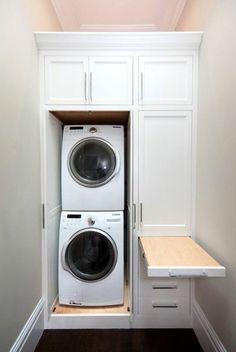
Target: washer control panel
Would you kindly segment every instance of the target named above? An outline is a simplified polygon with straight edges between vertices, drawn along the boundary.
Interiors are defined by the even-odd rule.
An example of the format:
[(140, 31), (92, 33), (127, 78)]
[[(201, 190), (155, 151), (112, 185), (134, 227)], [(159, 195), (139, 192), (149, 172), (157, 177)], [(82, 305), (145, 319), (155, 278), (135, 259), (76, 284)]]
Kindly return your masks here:
[(110, 139), (115, 138), (123, 138), (124, 131), (124, 127), (121, 125), (65, 125), (63, 135), (64, 133), (64, 139), (66, 135), (70, 139), (73, 135), (75, 139), (77, 138), (79, 139), (89, 137), (98, 137), (110, 140)]

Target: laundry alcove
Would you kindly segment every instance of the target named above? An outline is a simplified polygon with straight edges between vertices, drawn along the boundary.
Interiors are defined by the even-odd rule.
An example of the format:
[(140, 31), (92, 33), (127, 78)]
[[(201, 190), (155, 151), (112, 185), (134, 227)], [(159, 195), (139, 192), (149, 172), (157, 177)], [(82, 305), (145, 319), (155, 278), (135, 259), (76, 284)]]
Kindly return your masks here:
[[(44, 156), (43, 161), (43, 194), (44, 204), (43, 208), (44, 216), (44, 242), (43, 246), (44, 254), (44, 293), (47, 300), (47, 314), (49, 327), (53, 327), (55, 319), (58, 327), (58, 319), (64, 322), (64, 318), (68, 320), (68, 327), (75, 325), (81, 322), (82, 325), (90, 324), (96, 316), (95, 325), (99, 323), (99, 316), (105, 325), (109, 326), (112, 316), (116, 317), (117, 324), (121, 323), (128, 327), (132, 303), (131, 299), (132, 295), (131, 276), (132, 278), (132, 260), (131, 256), (132, 250), (131, 225), (132, 221), (130, 220), (132, 208), (129, 204), (132, 190), (130, 186), (131, 182), (131, 168), (129, 155), (131, 151), (131, 135), (130, 130), (132, 123), (132, 115), (130, 111), (44, 111), (42, 120), (43, 140), (43, 148), (42, 152)], [(61, 157), (62, 135), (64, 125), (120, 125), (124, 126), (125, 146), (125, 200), (124, 223), (124, 249), (125, 269), (124, 292), (124, 304), (115, 306), (93, 307), (78, 307), (58, 305), (58, 252), (59, 232), (61, 209)]]

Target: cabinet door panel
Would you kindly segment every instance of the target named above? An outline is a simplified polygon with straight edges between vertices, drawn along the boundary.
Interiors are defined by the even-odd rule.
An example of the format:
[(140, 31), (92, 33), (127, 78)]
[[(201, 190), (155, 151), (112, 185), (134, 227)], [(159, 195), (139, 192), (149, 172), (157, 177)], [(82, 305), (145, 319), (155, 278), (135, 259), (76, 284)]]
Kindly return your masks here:
[(139, 64), (140, 76), (140, 94), (139, 99), (141, 104), (157, 104), (161, 105), (174, 104), (178, 105), (181, 104), (192, 104), (192, 57), (151, 57), (149, 58), (140, 58)]
[(140, 172), (139, 187), (140, 201), (142, 205), (141, 214), (141, 227), (142, 233), (150, 234), (173, 235), (187, 234), (189, 230), (190, 217), (191, 211), (191, 114), (187, 112), (142, 112), (140, 116), (140, 137), (139, 166)]
[(128, 57), (90, 57), (90, 104), (132, 104), (132, 58)]
[(87, 82), (88, 60), (86, 57), (79, 57), (73, 56), (69, 57), (55, 56), (46, 57), (45, 68), (45, 96), (46, 104), (85, 104), (87, 99)]

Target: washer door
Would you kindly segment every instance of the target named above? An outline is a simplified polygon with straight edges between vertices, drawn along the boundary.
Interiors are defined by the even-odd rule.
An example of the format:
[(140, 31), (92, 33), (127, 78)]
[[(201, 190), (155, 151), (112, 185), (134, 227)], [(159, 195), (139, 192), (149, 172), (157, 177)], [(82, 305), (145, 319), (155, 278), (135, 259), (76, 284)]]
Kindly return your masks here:
[(89, 187), (97, 187), (105, 184), (111, 180), (119, 170), (120, 163), (119, 158), (119, 154), (109, 143), (104, 140), (99, 138), (94, 138), (92, 137), (84, 139), (75, 145), (71, 151), (69, 155), (68, 161), (68, 165), (69, 171), (74, 180), (84, 186)]
[(93, 281), (97, 281), (103, 279), (113, 271), (117, 261), (117, 248), (112, 238), (106, 233), (97, 229), (86, 229), (76, 233), (64, 246), (62, 253), (62, 261), (63, 267), (77, 278), (81, 280), (90, 282)]

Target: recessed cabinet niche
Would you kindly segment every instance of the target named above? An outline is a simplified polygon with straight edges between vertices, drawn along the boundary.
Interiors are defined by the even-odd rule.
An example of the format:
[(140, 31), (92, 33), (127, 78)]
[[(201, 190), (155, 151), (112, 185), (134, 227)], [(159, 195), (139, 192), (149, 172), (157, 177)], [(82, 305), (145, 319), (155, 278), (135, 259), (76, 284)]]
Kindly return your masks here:
[(127, 105), (132, 104), (132, 57), (122, 57), (118, 56), (114, 57), (104, 56), (95, 57), (79, 56), (61, 56), (45, 56), (45, 100), (46, 104), (75, 104), (84, 105), (88, 104), (97, 105), (114, 105), (118, 104)]

